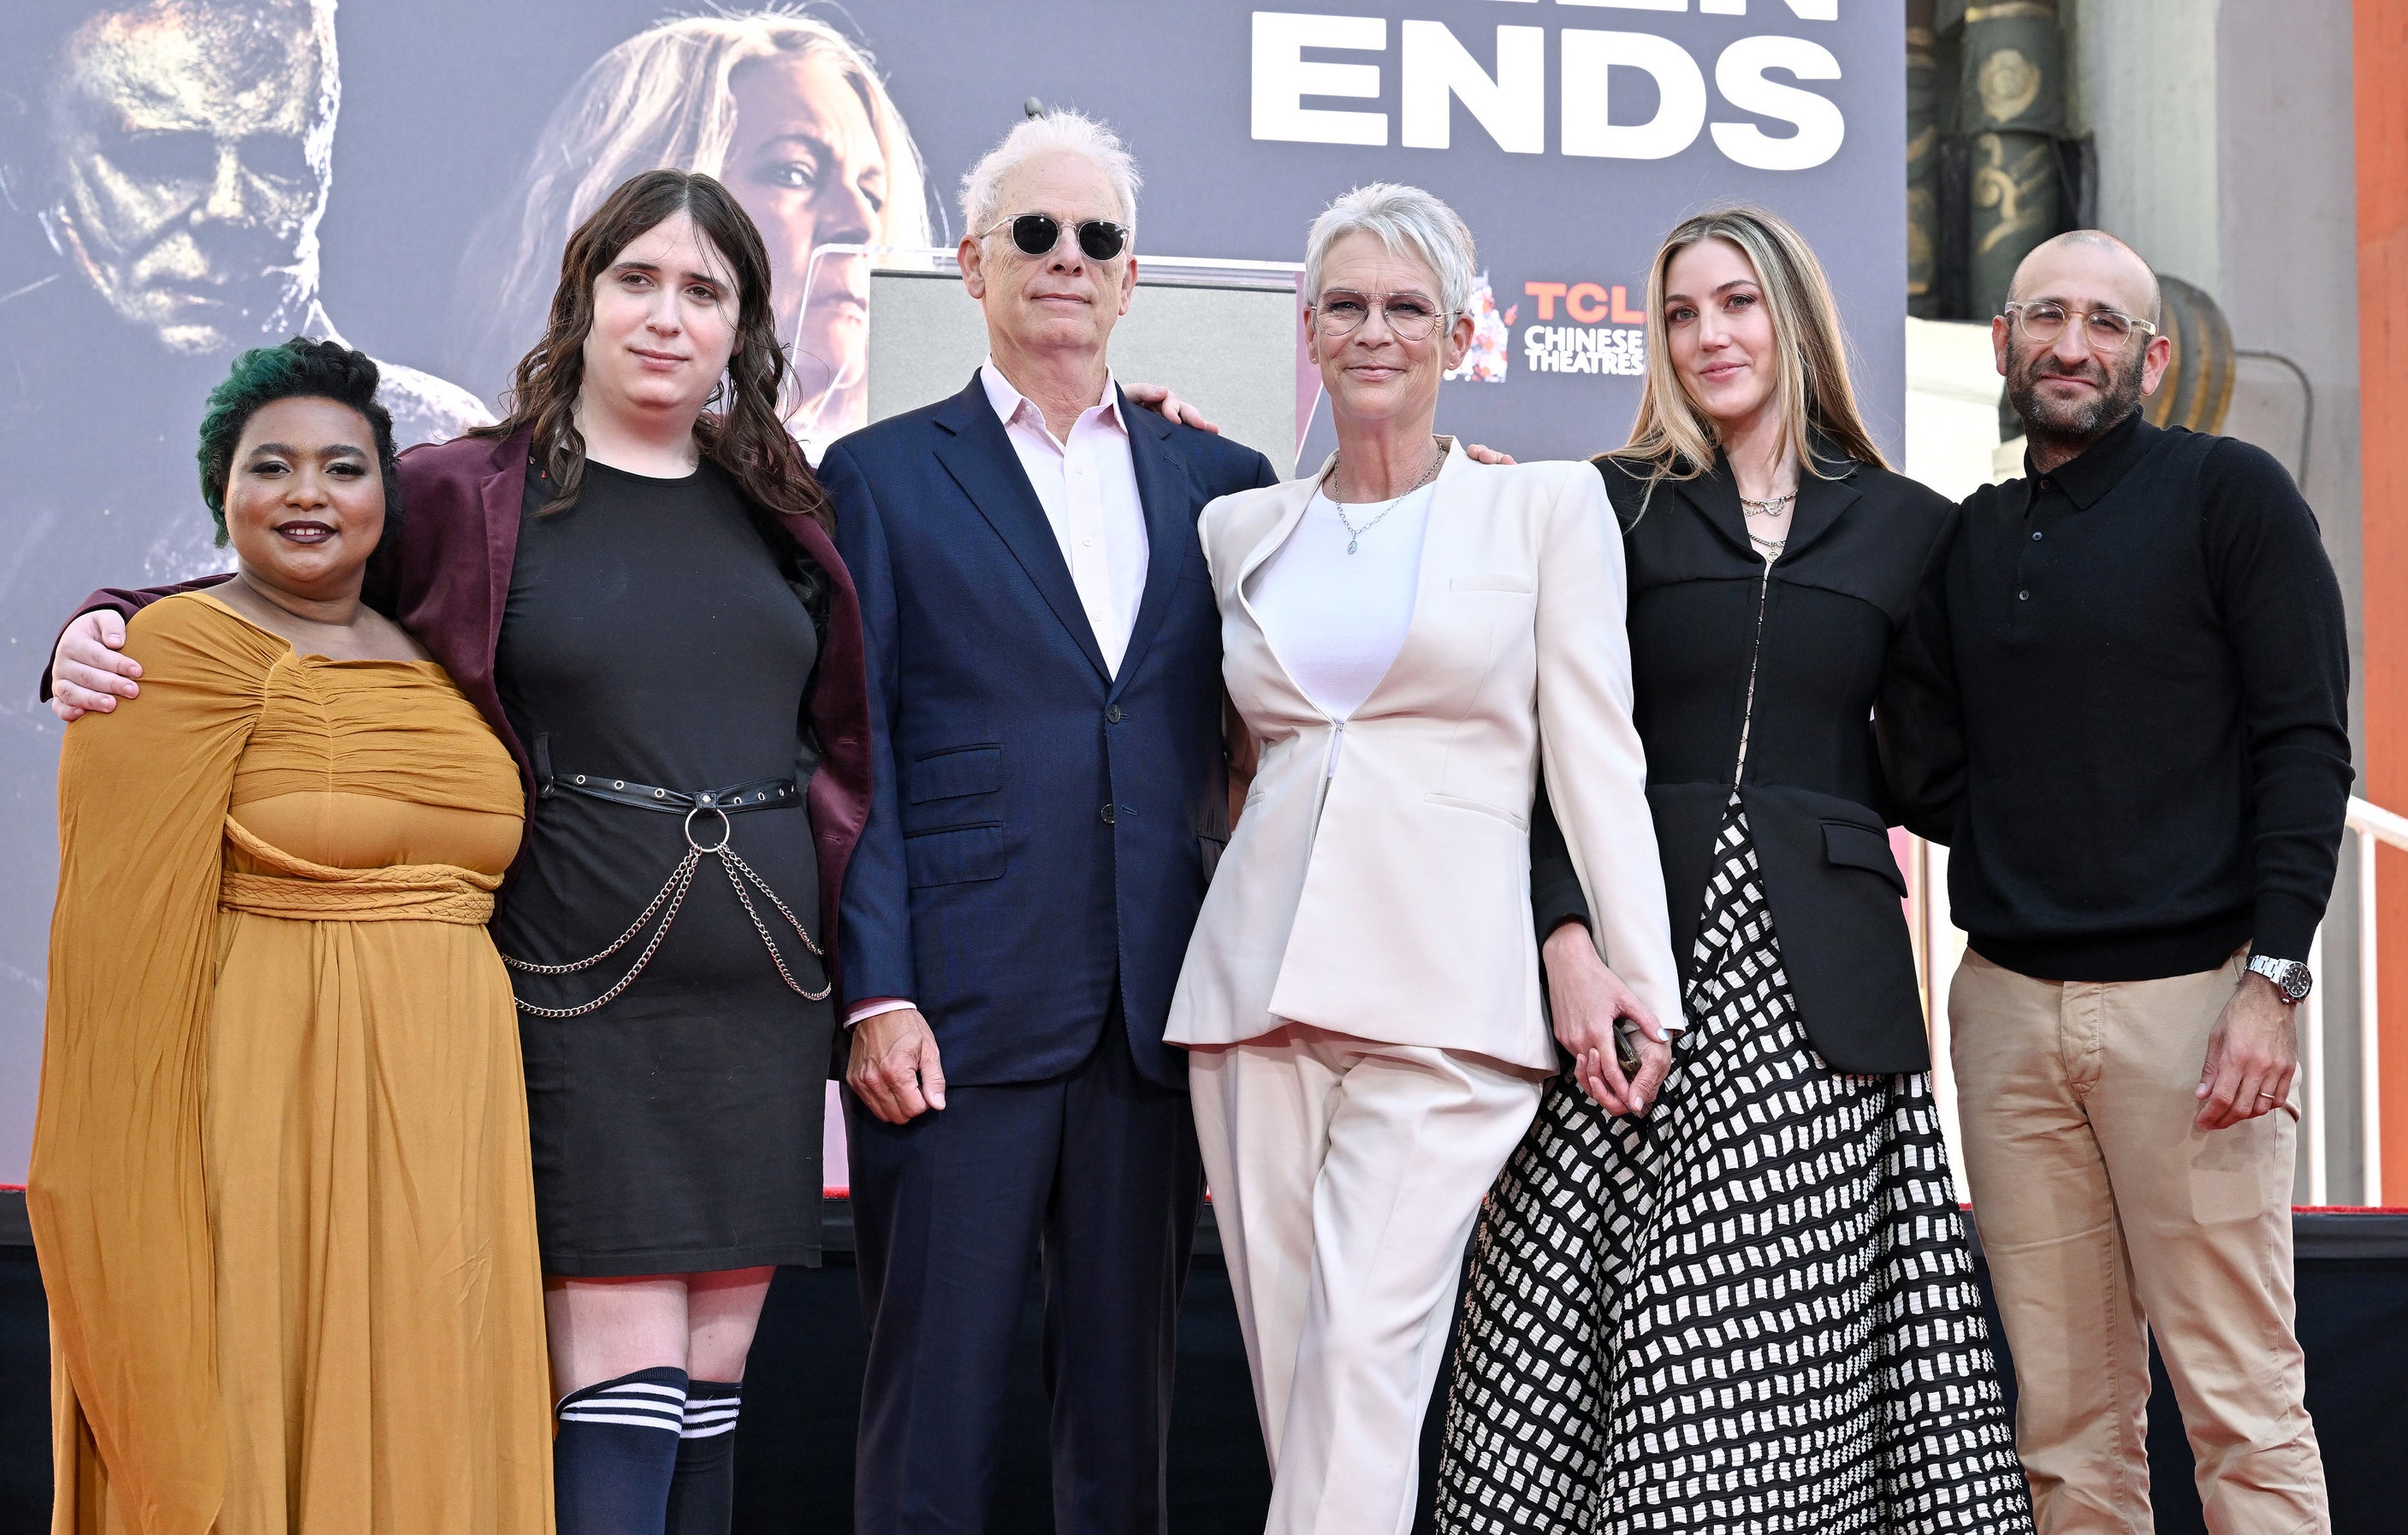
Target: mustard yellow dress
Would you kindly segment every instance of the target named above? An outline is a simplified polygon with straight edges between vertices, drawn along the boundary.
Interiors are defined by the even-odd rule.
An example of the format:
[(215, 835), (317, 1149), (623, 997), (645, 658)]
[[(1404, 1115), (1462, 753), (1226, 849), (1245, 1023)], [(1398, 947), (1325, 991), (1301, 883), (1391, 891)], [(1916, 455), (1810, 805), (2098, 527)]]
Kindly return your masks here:
[(548, 1382), (525, 1108), (511, 991), (483, 924), (523, 830), (523, 798), (511, 759), (434, 663), (337, 662), (304, 655), (205, 595), (159, 601), (131, 620), (128, 648), (146, 667), (140, 699), (68, 730), (60, 770), (62, 864), (29, 1204), (52, 1323), (56, 1535), (538, 1535), (552, 1528)]

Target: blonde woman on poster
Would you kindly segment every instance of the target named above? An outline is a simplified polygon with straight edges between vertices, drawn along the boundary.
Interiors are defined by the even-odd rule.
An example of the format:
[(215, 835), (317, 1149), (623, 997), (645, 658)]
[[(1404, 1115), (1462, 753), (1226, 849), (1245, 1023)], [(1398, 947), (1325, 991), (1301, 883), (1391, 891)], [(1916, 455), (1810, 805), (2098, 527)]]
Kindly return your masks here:
[(789, 347), (794, 377), (789, 425), (815, 462), (827, 442), (866, 423), (867, 260), (858, 254), (812, 260), (823, 245), (929, 246), (932, 234), (921, 154), (867, 53), (841, 31), (810, 16), (763, 10), (686, 17), (662, 22), (612, 48), (586, 71), (551, 116), (510, 197), (479, 232), (461, 271), (468, 304), (457, 366), (475, 388), (498, 393), (527, 336), (540, 331), (566, 237), (618, 184), (644, 169), (673, 168), (710, 175), (724, 184), (759, 228), (770, 255), (778, 337)]

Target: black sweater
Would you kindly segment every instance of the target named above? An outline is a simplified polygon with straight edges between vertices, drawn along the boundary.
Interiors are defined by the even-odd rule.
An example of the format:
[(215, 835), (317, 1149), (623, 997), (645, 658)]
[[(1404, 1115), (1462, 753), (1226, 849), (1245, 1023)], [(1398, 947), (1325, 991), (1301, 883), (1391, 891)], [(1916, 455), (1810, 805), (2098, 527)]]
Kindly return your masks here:
[(2350, 783), (2346, 634), (2341, 594), (2313, 515), (2282, 466), (2259, 449), (2233, 439), (2150, 426), (2136, 415), (2057, 471), (1979, 490), (1965, 504), (1961, 532), (1934, 600), (1915, 624), (1919, 689), (1898, 787), (1916, 829), (1952, 843), (1950, 899), (1973, 948), (1995, 963), (2042, 979), (2103, 982), (2148, 979), (2211, 969), (2244, 941), (2272, 957), (2304, 959), (2329, 897)]

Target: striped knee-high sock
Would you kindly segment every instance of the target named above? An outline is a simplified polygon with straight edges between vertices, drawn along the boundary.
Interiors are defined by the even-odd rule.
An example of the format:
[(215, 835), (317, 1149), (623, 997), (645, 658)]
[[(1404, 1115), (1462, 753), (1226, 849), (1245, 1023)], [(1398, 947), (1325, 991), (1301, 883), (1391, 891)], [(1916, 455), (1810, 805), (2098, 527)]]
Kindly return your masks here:
[(741, 1400), (741, 1383), (690, 1381), (675, 1469), (669, 1495), (666, 1535), (730, 1535), (732, 1521), (737, 1423)]
[(563, 1399), (557, 1409), (558, 1431), (554, 1442), (555, 1500), (558, 1535), (664, 1535), (671, 1483), (677, 1467), (689, 1384), (684, 1370), (656, 1366), (579, 1390)]

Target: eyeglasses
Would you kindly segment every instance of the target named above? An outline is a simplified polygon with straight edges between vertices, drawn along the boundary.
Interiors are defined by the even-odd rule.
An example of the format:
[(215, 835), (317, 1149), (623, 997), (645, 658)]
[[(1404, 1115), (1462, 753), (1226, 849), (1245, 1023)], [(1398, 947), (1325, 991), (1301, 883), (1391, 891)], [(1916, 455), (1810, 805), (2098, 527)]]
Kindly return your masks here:
[[(1049, 214), (1027, 213), (1004, 221), (984, 233), (987, 237), (1009, 226), (1016, 248), (1029, 256), (1047, 256), (1059, 245), (1063, 222)], [(1102, 221), (1084, 221), (1073, 225), (1079, 249), (1089, 258), (1103, 263), (1118, 257), (1126, 247), (1130, 232), (1125, 226)]]
[(2070, 318), (2081, 318), (2086, 337), (2092, 350), (2102, 351), (2119, 351), (2135, 333), (2155, 337), (2157, 325), (2111, 309), (2073, 310), (2052, 301), (2016, 301), (2004, 305), (2004, 313), (2018, 320), (2027, 337), (2047, 345), (2060, 337)]
[(1313, 307), (1314, 322), (1325, 334), (1340, 337), (1354, 334), (1366, 322), (1374, 307), (1379, 308), (1390, 331), (1402, 340), (1418, 341), (1429, 338), (1447, 313), (1426, 295), (1414, 292), (1371, 294), (1347, 290), (1326, 290)]

